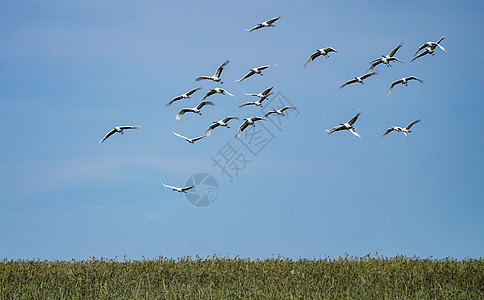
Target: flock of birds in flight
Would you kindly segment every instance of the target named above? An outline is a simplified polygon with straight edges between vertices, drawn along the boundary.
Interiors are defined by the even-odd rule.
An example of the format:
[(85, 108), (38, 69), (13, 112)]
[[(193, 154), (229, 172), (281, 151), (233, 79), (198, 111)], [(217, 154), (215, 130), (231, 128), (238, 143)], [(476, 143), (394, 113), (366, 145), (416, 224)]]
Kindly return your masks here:
[[(372, 69), (381, 64), (391, 67), (390, 63), (395, 61), (404, 64), (401, 60), (395, 57), (397, 51), (401, 48), (403, 44), (399, 44), (389, 53), (371, 61), (370, 66), (366, 73), (360, 76), (356, 76), (342, 84), (340, 88), (355, 83), (364, 84), (364, 80), (378, 73)], [(201, 109), (206, 106), (211, 106), (216, 105), (211, 101), (205, 100), (209, 97), (215, 94), (227, 95), (233, 97), (237, 97), (222, 88), (216, 87), (209, 90), (203, 97), (201, 102), (196, 106), (192, 108), (183, 108), (176, 114), (176, 120), (180, 120), (185, 113), (193, 113), (201, 115)], [(255, 127), (255, 122), (266, 120), (269, 115), (274, 114), (284, 116), (284, 111), (296, 108), (291, 106), (286, 106), (280, 109), (274, 109), (268, 112), (262, 117), (257, 116), (244, 118), (237, 131), (236, 137), (239, 138), (244, 130), (250, 125)], [(189, 138), (173, 131), (174, 135), (183, 139), (192, 144), (201, 139), (210, 136), (213, 130), (218, 127), (223, 127), (230, 128), (228, 122), (232, 120), (239, 120), (239, 118), (234, 116), (228, 116), (211, 124), (203, 135), (193, 138)], [(447, 53), (444, 47), (440, 44), (446, 37), (442, 37), (436, 42), (430, 41), (420, 46), (415, 53), (411, 61), (415, 60), (426, 55), (434, 55), (434, 51), (438, 46), (443, 52)], [(341, 123), (326, 132), (330, 134), (337, 131), (347, 130), (357, 137), (362, 138), (355, 130), (353, 126), (361, 114), (359, 110), (358, 113), (345, 123)], [(261, 107), (263, 101), (267, 99), (272, 93), (273, 86), (272, 86), (259, 93), (244, 93), (244, 95), (258, 98), (257, 101), (242, 103), (239, 107), (251, 106), (252, 105)], [(315, 50), (310, 56), (304, 65), (307, 69), (314, 60), (320, 56), (328, 58), (330, 52), (339, 53), (337, 50), (331, 47), (327, 47)], [(227, 60), (220, 65), (212, 76), (200, 76), (195, 79), (196, 81), (209, 80), (223, 85), (221, 78), (222, 70), (231, 62)], [(406, 136), (411, 132), (410, 128), (421, 120), (419, 119), (412, 122), (404, 128), (399, 126), (391, 126), (384, 132), (383, 137), (393, 131), (402, 133)], [(249, 72), (234, 82), (240, 82), (256, 74), (263, 76), (262, 71), (277, 65), (273, 64), (251, 68)], [(414, 80), (421, 83), (424, 81), (415, 76), (409, 76), (397, 80), (391, 83), (386, 94), (390, 94), (392, 90), (396, 85), (401, 84), (407, 86), (409, 81)], [(138, 129), (140, 126), (116, 126), (106, 134), (100, 142), (101, 143), (114, 134), (117, 133), (123, 134), (126, 129)], [(250, 29), (245, 29), (248, 33), (266, 27), (275, 27), (274, 23), (282, 17), (279, 16), (258, 24)], [(170, 106), (177, 101), (185, 99), (190, 99), (193, 94), (202, 88), (200, 86), (189, 91), (170, 100), (166, 105)], [(175, 191), (185, 193), (195, 186), (191, 186), (180, 188), (163, 184), (162, 185)]]

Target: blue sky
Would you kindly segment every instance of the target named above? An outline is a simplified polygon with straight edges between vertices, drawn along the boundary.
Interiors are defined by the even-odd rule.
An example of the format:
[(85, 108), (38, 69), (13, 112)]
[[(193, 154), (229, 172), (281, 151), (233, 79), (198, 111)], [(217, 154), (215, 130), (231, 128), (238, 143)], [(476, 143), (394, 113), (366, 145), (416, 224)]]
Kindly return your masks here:
[[(479, 87), (482, 80), (482, 1), (409, 1), (402, 3), (383, 1), (348, 2), (310, 1), (177, 2), (173, 4), (155, 1), (110, 1), (94, 2), (52, 1), (42, 4), (29, 1), (1, 2), (0, 7), (0, 155), (0, 256), (11, 258), (82, 259), (92, 257), (141, 257), (198, 255), (223, 255), (262, 258), (277, 255), (306, 258), (373, 253), (462, 258), (482, 256), (484, 248), (483, 137), (480, 115), (484, 107)], [(217, 128), (210, 136), (192, 145), (173, 135), (172, 130), (191, 137), (202, 135), (210, 123), (231, 114), (243, 118), (261, 114), (261, 108), (237, 106), (252, 99), (241, 92), (255, 93), (273, 85), (279, 95), (271, 100), (288, 99), (298, 110), (279, 120), (279, 129), (269, 120), (253, 129), (265, 129), (272, 138), (255, 156), (234, 136), (240, 121), (233, 122), (231, 129)], [(212, 205), (202, 208), (191, 205), (183, 195), (162, 187), (161, 182), (182, 187), (194, 173), (210, 173), (219, 184), (219, 193)], [(341, 83), (366, 72), (370, 60), (389, 53), (399, 42), (404, 45), (396, 54), (405, 64), (393, 63), (391, 68), (377, 66), (378, 75), (367, 79), (364, 86), (355, 84), (339, 90)], [(212, 159), (228, 143), (249, 161), (231, 181), (214, 165)], [(195, 106), (209, 89), (220, 85), (238, 97), (212, 95), (215, 106), (203, 108), (202, 116), (186, 113), (179, 122), (174, 119), (178, 109)], [(448, 55), (436, 48), (435, 55), (409, 62), (416, 49), (425, 42), (437, 40), (444, 35)], [(323, 131), (348, 120), (360, 109), (362, 113), (355, 126), (362, 139), (343, 131), (328, 135)], [(193, 80), (199, 75), (210, 75), (224, 60), (231, 59), (222, 76), (223, 84)], [(422, 119), (408, 138), (397, 132), (382, 138), (383, 132), (391, 125), (405, 126), (415, 119)], [(315, 49), (330, 46), (341, 52), (316, 59), (307, 70), (302, 66)], [(101, 145), (99, 141), (114, 125), (139, 125), (141, 129), (114, 135)], [(390, 96), (385, 93), (392, 81), (413, 74), (425, 83), (410, 82), (408, 86), (396, 86)], [(282, 14), (275, 28), (266, 28), (249, 33), (243, 29)], [(252, 66), (278, 64), (258, 75), (235, 84)], [(200, 85), (204, 88), (189, 99), (165, 106), (170, 99)]]

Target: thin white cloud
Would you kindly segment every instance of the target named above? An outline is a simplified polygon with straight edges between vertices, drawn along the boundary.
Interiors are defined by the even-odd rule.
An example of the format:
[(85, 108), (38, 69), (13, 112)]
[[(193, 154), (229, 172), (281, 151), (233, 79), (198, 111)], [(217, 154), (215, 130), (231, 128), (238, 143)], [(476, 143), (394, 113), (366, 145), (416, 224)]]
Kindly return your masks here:
[(156, 220), (161, 219), (162, 215), (160, 213), (156, 212), (152, 212), (152, 213), (145, 217), (144, 220), (148, 221), (152, 221)]

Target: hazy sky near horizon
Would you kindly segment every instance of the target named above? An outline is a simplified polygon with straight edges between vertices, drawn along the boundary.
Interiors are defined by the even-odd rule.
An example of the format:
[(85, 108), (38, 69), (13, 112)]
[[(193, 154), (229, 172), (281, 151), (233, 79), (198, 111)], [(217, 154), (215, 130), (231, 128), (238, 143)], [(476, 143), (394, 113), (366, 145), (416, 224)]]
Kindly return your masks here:
[[(30, 1), (0, 2), (0, 9), (0, 193), (0, 258), (82, 259), (92, 257), (180, 257), (186, 255), (222, 255), (262, 258), (280, 254), (289, 258), (377, 254), (430, 257), (481, 257), (484, 252), (484, 173), (482, 117), (484, 107), (481, 87), (483, 79), (482, 51), (483, 1), (408, 1), (404, 2), (256, 1), (140, 1), (51, 1), (40, 4)], [(241, 121), (231, 121), (231, 128), (216, 128), (210, 136), (190, 145), (170, 132), (174, 131), (190, 137), (201, 136), (212, 122), (231, 114), (245, 119), (284, 103), (297, 107), (285, 117), (271, 116), (269, 121), (255, 125), (253, 137), (233, 138)], [(196, 173), (210, 174), (219, 185), (218, 195), (210, 206), (196, 208), (182, 195), (163, 187), (160, 182), (181, 187)], [(371, 59), (387, 54), (400, 43), (404, 45), (395, 55), (406, 63), (376, 66), (377, 75), (366, 79), (364, 85), (355, 84), (339, 89), (340, 84), (367, 71)], [(180, 108), (195, 106), (210, 88), (221, 86), (237, 97), (214, 95), (209, 98), (216, 106), (203, 108), (201, 116), (186, 113), (179, 122), (174, 118)], [(266, 107), (238, 107), (242, 102), (255, 100), (243, 93), (257, 93), (272, 85), (275, 93)], [(428, 41), (436, 41), (445, 34), (442, 44), (448, 53), (435, 48), (435, 55), (409, 61), (418, 47)], [(346, 131), (327, 135), (324, 130), (349, 120), (360, 109), (362, 113), (355, 126), (361, 140)], [(222, 74), (223, 84), (193, 80), (199, 75), (211, 75), (224, 60), (231, 60)], [(405, 126), (415, 119), (421, 119), (408, 137), (394, 131), (383, 139), (382, 135), (390, 125)], [(340, 51), (315, 60), (308, 68), (302, 67), (312, 52), (328, 45)], [(116, 125), (140, 125), (140, 129), (114, 135), (100, 145), (101, 138)], [(396, 86), (390, 96), (385, 93), (392, 81), (414, 74), (425, 81)], [(229, 150), (236, 152), (226, 174), (213, 163)], [(281, 14), (274, 27), (247, 32), (243, 29)], [(268, 64), (278, 65), (236, 84), (250, 68)], [(190, 98), (165, 106), (170, 99), (200, 85), (202, 89)], [(206, 193), (201, 187), (194, 194)]]

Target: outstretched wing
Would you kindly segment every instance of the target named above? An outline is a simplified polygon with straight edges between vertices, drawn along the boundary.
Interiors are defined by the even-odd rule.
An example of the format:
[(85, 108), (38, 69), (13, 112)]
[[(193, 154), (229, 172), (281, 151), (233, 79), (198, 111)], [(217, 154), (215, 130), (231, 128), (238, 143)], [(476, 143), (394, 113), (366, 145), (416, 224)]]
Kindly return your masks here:
[(422, 45), (416, 50), (417, 51), (413, 54), (415, 55), (420, 51), (426, 47), (427, 47), (427, 43), (426, 43)]
[(181, 116), (187, 112), (191, 112), (193, 110), (190, 108), (183, 108), (185, 109), (181, 109), (176, 116), (176, 120), (180, 120)]
[(349, 131), (354, 135), (360, 138), (362, 137), (352, 128), (350, 128)]
[(359, 77), (362, 79), (365, 79), (373, 75), (378, 74), (375, 72), (369, 72), (371, 73), (367, 73)]
[(411, 59), (411, 61), (413, 61), (418, 58), (423, 56), (429, 53), (429, 52), (426, 48), (426, 50), (422, 52), (416, 56)]
[(191, 189), (195, 187), (195, 185), (186, 187), (179, 189), (183, 192), (184, 192)]
[(325, 131), (329, 134), (330, 134), (337, 131), (343, 130), (346, 128), (342, 125), (337, 125), (339, 126), (336, 126), (329, 130), (326, 129)]
[(212, 123), (208, 128), (205, 134), (206, 136), (210, 136), (213, 129), (221, 125), (217, 123)]
[(264, 120), (268, 120), (264, 117), (259, 117), (258, 116), (250, 118), (251, 120), (255, 122), (255, 121)]
[(176, 187), (167, 185), (162, 182), (162, 185), (168, 188), (177, 189), (179, 188)]
[(173, 134), (179, 137), (186, 139), (188, 139), (188, 138), (173, 131), (172, 132)]
[(244, 103), (238, 106), (241, 107), (242, 107), (250, 105), (255, 105), (255, 102), (248, 102)]
[(350, 119), (347, 123), (351, 126), (355, 123), (361, 113), (359, 111), (355, 116)]
[(274, 110), (272, 110), (268, 112), (264, 115), (264, 116), (266, 119), (268, 115), (276, 113), (276, 111)]
[(444, 47), (439, 44), (437, 44), (438, 47), (446, 53), (447, 53), (446, 49)]
[(202, 99), (203, 100), (204, 100), (208, 97), (216, 93), (218, 93), (213, 89), (210, 90), (206, 93)]
[(233, 119), (238, 119), (236, 120), (240, 119), (237, 117), (229, 116), (225, 118), (221, 121), (225, 123)]
[(101, 143), (111, 136), (113, 134), (116, 132), (116, 129), (113, 128), (112, 130), (108, 132), (100, 142)]
[(237, 138), (240, 138), (240, 136), (243, 130), (245, 130), (245, 129), (249, 124), (247, 120), (245, 120), (240, 126), (236, 135)]
[(216, 77), (220, 77), (221, 74), (224, 68), (230, 61), (231, 60), (227, 60), (218, 67), (215, 74)]
[(323, 50), (328, 53), (328, 52), (332, 52), (339, 53), (337, 50), (331, 47), (326, 47), (328, 48), (324, 48)]
[(415, 76), (410, 76), (405, 79), (410, 80), (415, 80), (421, 83), (423, 83), (423, 80), (422, 80)]
[(240, 82), (249, 77), (253, 75), (254, 74), (256, 73), (252, 70), (249, 71), (249, 72), (240, 79), (238, 80), (236, 80), (236, 82)]
[(383, 137), (387, 135), (389, 133), (394, 130), (394, 127), (391, 127), (387, 129), (383, 135)]
[(387, 60), (390, 61), (397, 61), (401, 63), (402, 64), (404, 64), (404, 62), (403, 62), (397, 58), (395, 57), (391, 57)]
[(140, 127), (138, 126), (119, 126), (119, 128), (123, 130), (128, 129), (137, 129)]
[(186, 95), (190, 96), (191, 95), (195, 92), (203, 88), (199, 87), (198, 87), (196, 88), (191, 90), (186, 93)]
[(208, 76), (199, 76), (201, 77), (197, 77), (196, 80), (196, 81), (207, 80), (212, 80), (212, 77)]
[(294, 109), (296, 108), (291, 106), (287, 106), (282, 108), (281, 107), (280, 111), (283, 112), (286, 110), (290, 109)]
[(402, 46), (403, 45), (402, 43), (400, 44), (391, 51), (388, 56), (391, 57), (393, 57), (396, 53)]
[(181, 94), (180, 96), (178, 96), (169, 101), (166, 105), (169, 106), (174, 102), (179, 100), (184, 98), (183, 97)]
[(236, 97), (236, 96), (227, 91), (228, 90), (222, 89), (227, 95), (234, 97)]
[(268, 65), (257, 67), (256, 69), (260, 70), (260, 71), (268, 68), (273, 66), (277, 66), (274, 64), (272, 65)]
[(397, 84), (402, 83), (402, 80), (400, 79), (398, 80), (397, 80), (393, 82), (392, 83), (387, 91), (387, 94), (391, 94), (391, 91), (393, 87)]
[(354, 83), (358, 82), (357, 81), (356, 79), (352, 79), (348, 81), (341, 85), (340, 88), (342, 88), (346, 86), (347, 85)]
[(201, 139), (207, 136), (208, 135), (204, 135), (191, 139), (192, 143)]
[(273, 25), (271, 24), (278, 20), (281, 16), (280, 16), (273, 18), (265, 22), (268, 23), (266, 24)]
[(367, 72), (371, 70), (373, 70), (374, 67), (383, 62), (382, 61), (381, 59), (377, 59), (373, 61), (372, 62)]
[(210, 101), (201, 101), (197, 106), (196, 108), (199, 110), (204, 106), (207, 105), (214, 105), (214, 103)]
[(261, 28), (264, 27), (263, 25), (259, 24), (249, 30), (248, 29), (244, 29), (248, 32), (252, 32), (253, 31)]
[(274, 86), (272, 86), (268, 88), (262, 92), (262, 94), (267, 96), (272, 91), (273, 87)]
[(312, 53), (305, 64), (304, 63), (304, 67), (308, 67), (312, 61), (316, 58), (322, 54), (318, 51), (317, 51), (313, 53)]
[(410, 123), (406, 128), (408, 130), (415, 124), (421, 121), (419, 118), (418, 120), (416, 120)]

